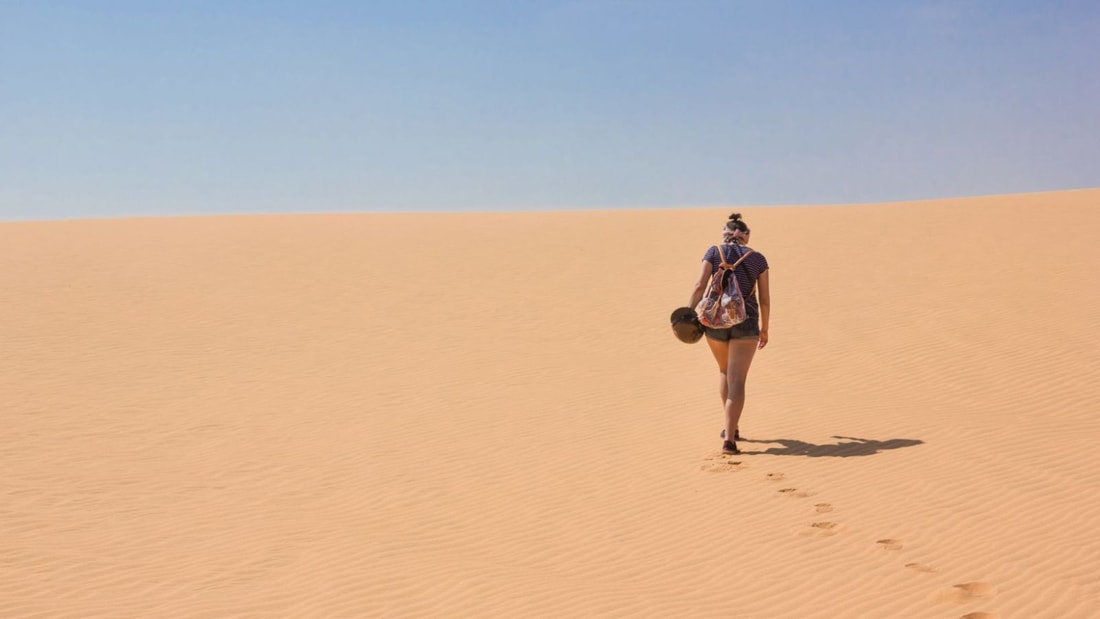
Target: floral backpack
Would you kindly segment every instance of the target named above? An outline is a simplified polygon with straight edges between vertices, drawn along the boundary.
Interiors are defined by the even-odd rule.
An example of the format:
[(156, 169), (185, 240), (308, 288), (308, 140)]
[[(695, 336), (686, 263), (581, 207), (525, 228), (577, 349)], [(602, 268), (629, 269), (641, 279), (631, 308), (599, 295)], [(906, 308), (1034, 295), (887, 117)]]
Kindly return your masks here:
[(702, 297), (695, 309), (701, 323), (705, 326), (718, 329), (727, 328), (740, 323), (747, 319), (744, 297), (732, 272), (755, 250), (747, 249), (733, 265), (727, 262), (722, 245), (717, 245), (717, 249), (721, 263), (718, 269), (713, 273)]

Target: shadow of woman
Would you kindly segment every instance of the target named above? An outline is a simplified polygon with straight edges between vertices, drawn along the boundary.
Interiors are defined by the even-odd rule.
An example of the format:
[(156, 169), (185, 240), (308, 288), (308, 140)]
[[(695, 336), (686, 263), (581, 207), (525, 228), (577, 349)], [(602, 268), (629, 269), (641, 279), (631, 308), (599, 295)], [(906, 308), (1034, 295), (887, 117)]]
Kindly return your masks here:
[(826, 457), (846, 457), (869, 456), (884, 450), (896, 449), (921, 445), (923, 441), (915, 439), (890, 439), (882, 441), (852, 437), (838, 436), (831, 437), (840, 440), (836, 443), (819, 445), (791, 439), (741, 439), (741, 443), (778, 443), (783, 447), (774, 447), (763, 450), (741, 450), (746, 454), (764, 454), (786, 456)]

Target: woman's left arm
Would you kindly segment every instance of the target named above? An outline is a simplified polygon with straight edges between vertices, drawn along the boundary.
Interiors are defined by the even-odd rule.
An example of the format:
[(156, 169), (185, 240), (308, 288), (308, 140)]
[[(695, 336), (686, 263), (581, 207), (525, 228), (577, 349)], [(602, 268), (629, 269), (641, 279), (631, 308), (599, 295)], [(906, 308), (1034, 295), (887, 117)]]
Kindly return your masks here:
[(694, 309), (701, 299), (705, 291), (708, 282), (712, 274), (713, 266), (709, 260), (703, 260), (701, 264), (701, 269), (699, 277), (694, 287), (688, 307)]

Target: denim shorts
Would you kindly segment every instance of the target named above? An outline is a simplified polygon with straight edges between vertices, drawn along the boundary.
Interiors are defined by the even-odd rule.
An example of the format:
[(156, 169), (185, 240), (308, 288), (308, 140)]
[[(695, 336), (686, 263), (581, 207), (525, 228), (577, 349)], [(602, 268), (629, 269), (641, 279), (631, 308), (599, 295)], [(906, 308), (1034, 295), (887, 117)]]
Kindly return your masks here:
[(719, 341), (725, 341), (747, 339), (758, 339), (760, 335), (760, 331), (757, 319), (753, 318), (749, 318), (743, 322), (724, 329), (716, 329), (708, 327), (704, 328), (706, 336), (711, 339)]

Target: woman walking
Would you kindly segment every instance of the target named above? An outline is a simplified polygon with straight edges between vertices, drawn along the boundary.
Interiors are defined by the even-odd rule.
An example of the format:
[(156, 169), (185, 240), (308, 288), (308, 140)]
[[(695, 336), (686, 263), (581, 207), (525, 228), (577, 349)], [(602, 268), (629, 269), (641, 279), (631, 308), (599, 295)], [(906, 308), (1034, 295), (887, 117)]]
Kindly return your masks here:
[(725, 329), (705, 328), (706, 339), (718, 365), (720, 373), (720, 393), (725, 412), (723, 452), (729, 454), (740, 453), (736, 444), (739, 437), (738, 425), (744, 406), (747, 375), (756, 350), (767, 345), (770, 310), (770, 296), (767, 260), (763, 255), (746, 247), (751, 232), (739, 213), (733, 213), (722, 229), (722, 244), (710, 247), (703, 257), (699, 277), (693, 290), (689, 306), (695, 308), (702, 298), (713, 273), (726, 261), (728, 265), (741, 261), (726, 277), (735, 277), (744, 298), (746, 320)]

